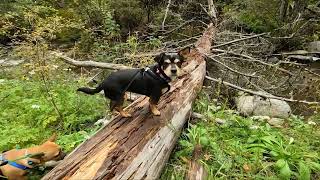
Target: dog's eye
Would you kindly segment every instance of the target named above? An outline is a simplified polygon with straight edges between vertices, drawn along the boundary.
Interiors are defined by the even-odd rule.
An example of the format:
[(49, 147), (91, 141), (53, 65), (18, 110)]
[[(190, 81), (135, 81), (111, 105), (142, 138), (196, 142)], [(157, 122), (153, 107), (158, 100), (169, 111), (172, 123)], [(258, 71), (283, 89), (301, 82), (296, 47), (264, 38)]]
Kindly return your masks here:
[(181, 67), (182, 66), (182, 62), (180, 61), (176, 63), (177, 65), (177, 66)]

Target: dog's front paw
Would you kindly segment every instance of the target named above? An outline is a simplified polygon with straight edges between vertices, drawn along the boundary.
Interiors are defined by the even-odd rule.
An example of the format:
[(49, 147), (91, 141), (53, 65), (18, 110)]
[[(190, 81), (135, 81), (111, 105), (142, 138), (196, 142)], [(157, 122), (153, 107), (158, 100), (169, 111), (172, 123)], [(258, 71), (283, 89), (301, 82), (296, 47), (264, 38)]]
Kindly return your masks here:
[(157, 109), (151, 109), (151, 110), (153, 114), (153, 115), (158, 116), (162, 115), (161, 114), (161, 112)]
[(122, 117), (129, 118), (127, 117), (131, 117), (133, 116), (129, 113), (127, 112), (123, 112), (121, 113), (120, 113)]

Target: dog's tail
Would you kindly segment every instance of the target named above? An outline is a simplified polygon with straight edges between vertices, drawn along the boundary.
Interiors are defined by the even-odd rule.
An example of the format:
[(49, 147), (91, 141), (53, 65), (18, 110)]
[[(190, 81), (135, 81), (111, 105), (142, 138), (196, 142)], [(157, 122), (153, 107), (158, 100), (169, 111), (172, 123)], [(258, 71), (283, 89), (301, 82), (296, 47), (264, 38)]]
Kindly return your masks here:
[(80, 91), (85, 93), (88, 94), (92, 95), (98, 93), (103, 90), (102, 86), (100, 85), (94, 89), (89, 88), (85, 87), (78, 88), (77, 91)]

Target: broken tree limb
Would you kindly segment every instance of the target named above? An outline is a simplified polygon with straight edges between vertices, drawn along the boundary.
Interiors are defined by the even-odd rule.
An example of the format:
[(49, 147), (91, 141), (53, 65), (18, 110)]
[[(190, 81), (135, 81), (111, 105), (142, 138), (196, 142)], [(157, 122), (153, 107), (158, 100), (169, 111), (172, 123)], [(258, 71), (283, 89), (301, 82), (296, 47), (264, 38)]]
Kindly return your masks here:
[(165, 15), (163, 21), (162, 22), (161, 29), (164, 30), (165, 23), (169, 10), (171, 4), (171, 0), (168, 0), (168, 3), (165, 11)]
[(302, 50), (297, 50), (299, 51), (288, 52), (284, 52), (276, 54), (272, 54), (272, 56), (281, 56), (296, 55), (305, 55), (312, 54), (316, 54), (320, 55), (320, 52), (310, 52)]
[(56, 57), (63, 59), (66, 63), (76, 66), (85, 67), (90, 67), (101, 68), (114, 70), (127, 69), (133, 68), (121, 64), (117, 64), (101, 62), (89, 61), (78, 61), (66, 56), (61, 53), (57, 52), (52, 52), (50, 53)]
[(191, 161), (189, 161), (189, 168), (187, 172), (186, 179), (187, 180), (204, 180), (208, 178), (208, 173), (204, 167), (199, 161), (202, 153), (202, 148), (200, 144), (197, 144), (194, 149), (192, 157), (193, 156)]
[(162, 96), (157, 108), (161, 111), (161, 116), (153, 116), (150, 112), (148, 106), (148, 98), (142, 97), (129, 105), (128, 110), (133, 116), (129, 118), (116, 117), (110, 123), (105, 126), (71, 153), (62, 163), (57, 166), (43, 178), (52, 180), (63, 179), (154, 179), (158, 178), (163, 167), (168, 159), (173, 148), (186, 121), (190, 116), (192, 104), (201, 88), (204, 78), (206, 70), (206, 66), (204, 58), (199, 51), (209, 53), (211, 43), (215, 30), (212, 23), (198, 41), (197, 49), (192, 49), (187, 59), (187, 64), (184, 68), (185, 74), (177, 79), (172, 85), (170, 91)]
[(213, 0), (208, 0), (208, 13), (210, 17), (214, 23), (216, 26), (218, 22), (217, 10), (213, 2)]
[(241, 91), (246, 92), (251, 94), (260, 96), (265, 98), (272, 99), (276, 99), (284, 101), (291, 102), (302, 103), (310, 105), (319, 105), (320, 103), (320, 102), (311, 102), (304, 100), (297, 100), (285, 98), (272, 95), (268, 95), (258, 92), (248, 89), (243, 88), (235, 85), (228, 82), (227, 82), (217, 79), (207, 76), (205, 78), (211, 81), (212, 81), (224, 84), (225, 85)]
[(256, 62), (260, 64), (267, 65), (265, 66), (273, 67), (280, 71), (285, 73), (291, 76), (293, 76), (293, 74), (287, 70), (283, 68), (277, 66), (277, 64), (272, 64), (261, 61), (252, 57), (248, 55), (243, 54), (234, 52), (233, 51), (229, 51), (221, 49), (212, 49), (213, 52), (225, 53), (230, 54), (236, 56), (242, 57), (245, 59), (242, 59), (248, 61), (252, 62)]
[(262, 34), (258, 34), (251, 36), (239, 39), (234, 40), (221, 44), (219, 44), (212, 47), (215, 48), (216, 48), (224, 46), (238, 42), (243, 41), (254, 38), (260, 37), (269, 34), (267, 33), (260, 33)]
[(287, 57), (289, 58), (288, 59), (296, 60), (300, 61), (311, 62), (319, 61), (320, 59), (320, 58), (311, 56), (296, 55), (291, 55)]
[(252, 74), (248, 74), (240, 72), (234, 69), (233, 69), (225, 64), (211, 57), (209, 56), (211, 55), (205, 54), (206, 57), (215, 62), (226, 68), (231, 71), (238, 74), (249, 77), (254, 78), (259, 78), (259, 76), (256, 76)]

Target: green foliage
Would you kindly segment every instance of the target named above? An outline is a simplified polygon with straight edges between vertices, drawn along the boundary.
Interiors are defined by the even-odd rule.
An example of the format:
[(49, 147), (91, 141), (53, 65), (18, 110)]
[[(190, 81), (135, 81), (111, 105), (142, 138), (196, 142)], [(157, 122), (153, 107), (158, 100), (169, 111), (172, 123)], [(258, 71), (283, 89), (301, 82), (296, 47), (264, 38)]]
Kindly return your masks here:
[[(304, 43), (307, 39), (314, 40), (318, 38), (319, 30), (318, 23), (312, 23), (308, 22), (308, 19), (312, 19), (312, 14), (305, 10), (308, 5), (316, 4), (311, 0), (285, 0), (281, 1), (277, 0), (234, 0), (232, 1), (219, 1), (218, 5), (219, 4), (227, 17), (230, 17), (230, 26), (236, 29), (240, 28), (250, 32), (254, 32), (258, 33), (263, 32), (273, 32), (275, 36), (288, 36), (296, 32), (297, 36), (290, 40), (287, 39), (285, 43), (281, 41), (279, 44), (288, 44), (288, 46), (298, 46)], [(284, 2), (287, 2), (287, 6), (282, 6)], [(301, 19), (297, 20), (298, 16)], [(302, 15), (305, 18), (301, 18)], [(303, 39), (301, 35), (304, 37)]]
[[(60, 8), (55, 8), (56, 2), (47, 1), (46, 3), (42, 2), (37, 3), (32, 1), (27, 3), (15, 2), (10, 3), (10, 8), (5, 11), (0, 11), (0, 43), (6, 44), (6, 43), (18, 40), (19, 44), (21, 41), (32, 41), (41, 39), (51, 43), (59, 45), (63, 44), (64, 47), (73, 46), (75, 43), (79, 45), (81, 51), (87, 52), (91, 50), (90, 46), (95, 42), (117, 38), (119, 35), (119, 26), (114, 22), (111, 10), (107, 3), (100, 4), (96, 1), (92, 0), (92, 1), (69, 3), (70, 7)], [(2, 3), (7, 5), (9, 3)]]
[[(183, 179), (188, 165), (182, 160), (191, 158), (195, 145), (200, 144), (203, 148), (203, 155), (200, 159), (209, 172), (209, 179), (263, 179), (267, 177), (271, 179), (288, 179), (292, 178), (305, 179), (311, 179), (320, 176), (318, 169), (320, 165), (319, 147), (320, 134), (315, 126), (307, 124), (300, 117), (293, 117), (288, 120), (288, 127), (281, 129), (271, 128), (270, 125), (264, 122), (256, 122), (249, 118), (242, 117), (232, 110), (222, 110), (213, 103), (207, 100), (206, 96), (201, 95), (195, 104), (194, 109), (198, 112), (206, 115), (207, 121), (198, 123), (190, 126), (185, 130), (179, 140), (179, 144), (171, 158), (170, 162), (164, 171), (161, 179)], [(220, 125), (215, 122), (216, 118), (227, 120), (225, 124)]]
[[(77, 131), (81, 129), (87, 130), (87, 126), (103, 115), (104, 109), (104, 98), (100, 97), (87, 96), (83, 96), (76, 93), (75, 89), (81, 85), (78, 83), (74, 83), (61, 80), (51, 81), (49, 93), (53, 96), (49, 96), (46, 91), (41, 82), (29, 80), (30, 81), (17, 80), (1, 79), (0, 87), (2, 91), (0, 98), (6, 98), (0, 102), (0, 123), (1, 132), (0, 137), (0, 151), (13, 148), (18, 144), (22, 147), (29, 146), (33, 144), (38, 144), (51, 134), (56, 131), (60, 133), (62, 139), (66, 139), (63, 134), (70, 134), (66, 136), (77, 137)], [(63, 117), (62, 119), (54, 108), (50, 99), (53, 98), (56, 103), (58, 109)], [(70, 150), (82, 140), (78, 137), (79, 142), (78, 141), (73, 145), (62, 143), (68, 150)]]
[(271, 30), (280, 26), (277, 17), (279, 9), (278, 10), (279, 5), (279, 1), (275, 0), (270, 1), (268, 0), (257, 0), (259, 1), (251, 0), (247, 0), (243, 1), (236, 1), (231, 4), (224, 6), (224, 12), (235, 20), (241, 23), (246, 26), (253, 31), (258, 32), (270, 31)]

